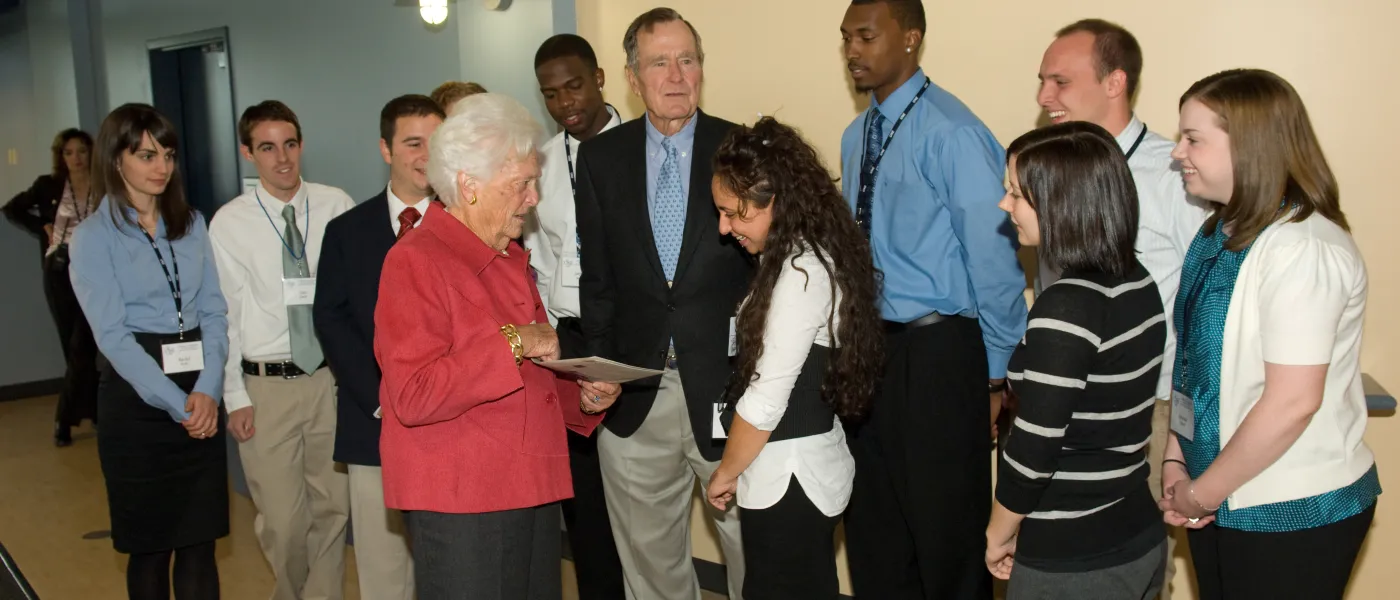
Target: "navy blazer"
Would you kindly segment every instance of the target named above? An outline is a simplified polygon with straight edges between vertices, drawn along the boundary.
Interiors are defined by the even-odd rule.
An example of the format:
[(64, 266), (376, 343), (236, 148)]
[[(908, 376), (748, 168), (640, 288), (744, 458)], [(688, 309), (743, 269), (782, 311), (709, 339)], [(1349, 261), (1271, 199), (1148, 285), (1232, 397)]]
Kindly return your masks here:
[(374, 415), (379, 406), (381, 372), (373, 350), (375, 309), (378, 297), (380, 276), (386, 255), (396, 240), (390, 221), (387, 194), (382, 192), (330, 221), (322, 243), (313, 312), (315, 328), (328, 363), (337, 381), (337, 428), (333, 460), (348, 464), (374, 466), (381, 465), (379, 446), (381, 423)]

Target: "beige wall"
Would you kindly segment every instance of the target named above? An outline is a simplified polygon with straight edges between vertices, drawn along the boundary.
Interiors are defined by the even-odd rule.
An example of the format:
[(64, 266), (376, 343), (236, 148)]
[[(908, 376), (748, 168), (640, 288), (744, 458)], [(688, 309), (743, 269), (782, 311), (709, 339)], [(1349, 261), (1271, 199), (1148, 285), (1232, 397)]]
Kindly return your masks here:
[[(1395, 109), (1400, 87), (1392, 76), (1400, 70), (1400, 38), (1392, 29), (1400, 20), (1400, 1), (1379, 0), (1180, 0), (1171, 3), (1115, 0), (1063, 0), (1051, 3), (1012, 0), (1004, 2), (926, 2), (929, 26), (923, 54), (923, 68), (940, 85), (962, 98), (1005, 144), (1034, 125), (1039, 114), (1034, 98), (1039, 60), (1055, 29), (1081, 17), (1098, 17), (1117, 21), (1133, 31), (1144, 48), (1146, 63), (1137, 107), (1140, 116), (1157, 132), (1174, 137), (1178, 96), (1194, 81), (1221, 69), (1246, 66), (1271, 69), (1291, 81), (1304, 98), (1342, 189), (1342, 204), (1367, 260), (1372, 287), (1362, 367), (1394, 392), (1400, 390), (1400, 315), (1400, 277), (1393, 240), (1387, 239), (1394, 203), (1394, 140), (1400, 137), (1400, 112)], [(864, 106), (865, 100), (854, 96), (845, 71), (838, 28), (848, 2), (841, 0), (672, 0), (671, 4), (700, 30), (706, 52), (706, 81), (702, 106), (708, 113), (751, 124), (761, 112), (797, 125), (819, 149), (834, 170), (838, 166), (840, 133)], [(1400, 447), (1400, 418), (1373, 418), (1367, 438), (1378, 455), (1385, 494), (1349, 596), (1354, 599), (1400, 596), (1400, 572), (1391, 566), (1400, 554), (1400, 512), (1389, 497), (1400, 490)], [(639, 0), (577, 0), (578, 33), (591, 40), (608, 75), (607, 96), (627, 118), (640, 114), (641, 105), (626, 89), (621, 39), (630, 19), (657, 4)], [(695, 555), (716, 561), (720, 557), (712, 537), (697, 526)]]

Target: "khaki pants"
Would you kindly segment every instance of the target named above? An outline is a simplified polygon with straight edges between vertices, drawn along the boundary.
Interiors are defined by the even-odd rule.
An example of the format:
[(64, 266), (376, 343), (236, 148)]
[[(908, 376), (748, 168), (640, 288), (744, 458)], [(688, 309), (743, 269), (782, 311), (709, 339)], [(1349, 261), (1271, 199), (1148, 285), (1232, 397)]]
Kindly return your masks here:
[[(604, 429), (596, 433), (607, 506), (622, 565), (628, 600), (700, 600), (701, 594), (692, 561), (690, 527), (692, 504), (697, 481), (704, 486), (720, 463), (705, 461), (696, 445), (678, 371), (669, 369), (664, 374), (654, 403), (642, 426), (628, 438), (621, 438)], [(737, 506), (722, 513), (706, 502), (703, 509), (716, 525), (727, 568), (729, 599), (741, 600), (744, 564)]]
[[(1149, 485), (1156, 498), (1160, 499), (1163, 495), (1162, 482), (1162, 469), (1165, 450), (1170, 434), (1170, 420), (1171, 404), (1169, 400), (1159, 400), (1155, 404), (1154, 409), (1151, 439), (1149, 443), (1149, 464), (1150, 468)], [(1171, 585), (1175, 572), (1174, 558), (1176, 542), (1173, 531), (1169, 530), (1167, 538), (1166, 565), (1164, 580), (1159, 598), (1161, 600), (1171, 600)]]
[(329, 369), (322, 368), (313, 375), (287, 379), (279, 377), (245, 376), (245, 384), (254, 409), (254, 436), (238, 448), (251, 495), (258, 512), (254, 522), (255, 534), (277, 580), (271, 600), (339, 600), (343, 594), (345, 538), (349, 509), (348, 477), (344, 471), (337, 469), (332, 457), (336, 423), (334, 380)]
[(385, 506), (382, 482), (382, 468), (375, 466), (347, 465), (349, 470), (351, 513), (354, 535), (354, 544), (361, 598), (365, 600), (413, 600), (415, 587), (413, 565), (402, 512)]

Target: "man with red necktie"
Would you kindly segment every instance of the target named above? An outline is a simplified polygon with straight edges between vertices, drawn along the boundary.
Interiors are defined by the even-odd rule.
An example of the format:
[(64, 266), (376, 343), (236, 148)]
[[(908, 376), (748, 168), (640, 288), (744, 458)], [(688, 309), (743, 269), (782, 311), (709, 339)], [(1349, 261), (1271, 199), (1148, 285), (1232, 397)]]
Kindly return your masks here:
[(373, 351), (374, 317), (382, 267), (390, 247), (417, 228), (434, 197), (424, 171), (428, 158), (429, 138), (446, 117), (442, 108), (426, 96), (411, 94), (392, 99), (380, 113), (380, 152), (390, 167), (390, 181), (385, 190), (333, 220), (327, 227), (314, 306), (315, 326), (338, 382), (338, 417), (334, 459), (348, 464), (351, 494), (351, 515), (361, 594), (366, 600), (411, 600), (414, 596), (413, 568), (400, 511), (385, 508), (379, 447), (380, 430), (379, 394), (381, 373)]

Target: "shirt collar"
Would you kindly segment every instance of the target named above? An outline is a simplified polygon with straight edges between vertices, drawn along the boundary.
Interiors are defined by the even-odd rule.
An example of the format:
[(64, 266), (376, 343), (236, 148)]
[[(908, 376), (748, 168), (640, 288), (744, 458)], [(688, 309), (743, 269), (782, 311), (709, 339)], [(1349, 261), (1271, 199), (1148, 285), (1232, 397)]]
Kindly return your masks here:
[(284, 206), (289, 204), (295, 205), (298, 216), (302, 215), (308, 205), (309, 197), (307, 190), (307, 184), (304, 179), (299, 179), (299, 188), (289, 203), (284, 203), (270, 192), (263, 184), (260, 177), (256, 190), (255, 199), (262, 203), (269, 213), (276, 213), (280, 218)]
[[(409, 206), (392, 191), (392, 181), (386, 187), (386, 194), (389, 206), (391, 217), (396, 219), (403, 210)], [(426, 204), (431, 202), (435, 196), (429, 196), (422, 199), (416, 204), (412, 205), (422, 215), (426, 214), (427, 208)]]
[(1145, 126), (1135, 113), (1129, 123), (1122, 132), (1117, 135), (1115, 139), (1122, 151), (1126, 153), (1138, 139), (1145, 129)]
[(440, 203), (430, 202), (425, 212), (421, 227), (432, 232), (452, 249), (457, 257), (478, 276), (495, 260), (506, 260), (525, 255), (525, 250), (513, 239), (509, 244), (507, 250), (511, 256), (503, 255), (491, 248), (464, 224), (448, 213)]
[[(139, 225), (139, 213), (129, 204), (123, 207), (122, 214), (125, 218), (115, 218), (115, 225), (118, 231), (126, 235), (146, 239), (143, 231)], [(111, 196), (104, 196), (98, 207), (98, 212), (110, 219), (115, 203)], [(157, 210), (157, 223), (156, 238), (165, 238), (165, 226), (163, 217)]]
[[(680, 148), (691, 146), (693, 141), (700, 112), (697, 108), (696, 112), (682, 128), (670, 138), (673, 144)], [(644, 114), (643, 119), (645, 123), (647, 139), (659, 148), (665, 138), (652, 123), (649, 117)]]
[(871, 107), (880, 111), (882, 116), (887, 120), (892, 121), (897, 120), (902, 112), (922, 87), (926, 77), (921, 68), (905, 82), (886, 98), (883, 103), (876, 101), (873, 91), (870, 96)]

